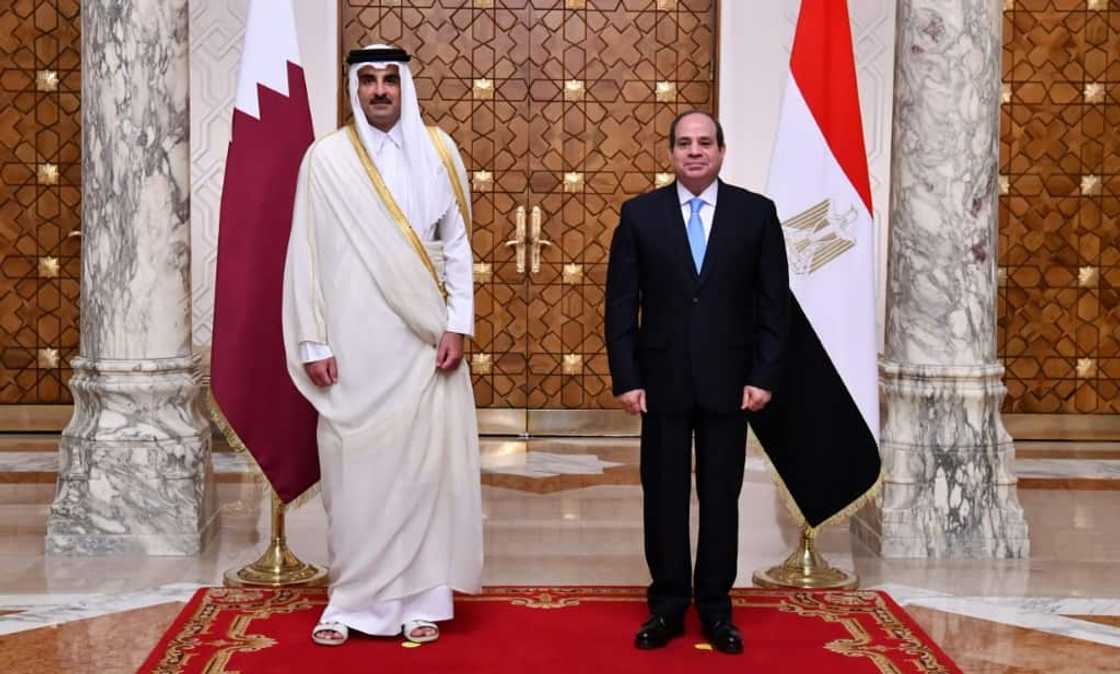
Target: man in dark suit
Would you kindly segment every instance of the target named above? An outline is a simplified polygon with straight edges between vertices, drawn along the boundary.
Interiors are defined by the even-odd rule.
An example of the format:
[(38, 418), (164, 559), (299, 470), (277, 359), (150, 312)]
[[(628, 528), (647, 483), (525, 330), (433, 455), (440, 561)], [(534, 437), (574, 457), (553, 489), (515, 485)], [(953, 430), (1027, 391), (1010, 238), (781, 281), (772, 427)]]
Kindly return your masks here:
[[(652, 579), (648, 592), (650, 616), (636, 635), (637, 648), (659, 648), (683, 631), (683, 617), (694, 596), (705, 635), (716, 649), (728, 653), (742, 653), (742, 636), (731, 620), (730, 590), (737, 575), (738, 499), (743, 481), (748, 412), (760, 410), (770, 400), (779, 371), (788, 323), (788, 273), (784, 239), (774, 205), (769, 199), (717, 180), (725, 152), (722, 128), (708, 113), (692, 112), (676, 117), (669, 138), (676, 183), (624, 202), (610, 252), (606, 301), (606, 338), (614, 394), (630, 414), (642, 414), (640, 469), (644, 504), (645, 553)], [(695, 574), (690, 561), (689, 516), (693, 439), (695, 433), (699, 536)]]

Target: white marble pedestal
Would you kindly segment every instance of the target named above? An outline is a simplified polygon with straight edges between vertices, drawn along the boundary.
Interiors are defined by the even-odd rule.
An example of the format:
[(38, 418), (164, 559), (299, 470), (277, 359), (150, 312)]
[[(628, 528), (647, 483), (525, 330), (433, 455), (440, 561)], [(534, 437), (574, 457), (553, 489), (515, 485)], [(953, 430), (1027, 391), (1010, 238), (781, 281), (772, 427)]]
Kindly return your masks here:
[(859, 541), (882, 556), (895, 558), (918, 557), (1017, 558), (1028, 556), (1030, 548), (1026, 523), (1016, 496), (1012, 464), (1015, 449), (998, 413), (1004, 394), (1001, 366), (969, 368), (963, 367), (904, 366), (883, 361), (881, 373), (886, 412), (881, 430), (881, 448), (886, 458), (884, 482), (879, 496), (852, 519), (851, 531)]
[(75, 394), (75, 413), (62, 435), (58, 489), (48, 517), (47, 554), (95, 555), (106, 554), (194, 555), (200, 553), (215, 529), (217, 518), (210, 452), (209, 426), (198, 398), (200, 387), (196, 357), (139, 361), (103, 361), (97, 364), (80, 358), (74, 361), (75, 372), (70, 385)]

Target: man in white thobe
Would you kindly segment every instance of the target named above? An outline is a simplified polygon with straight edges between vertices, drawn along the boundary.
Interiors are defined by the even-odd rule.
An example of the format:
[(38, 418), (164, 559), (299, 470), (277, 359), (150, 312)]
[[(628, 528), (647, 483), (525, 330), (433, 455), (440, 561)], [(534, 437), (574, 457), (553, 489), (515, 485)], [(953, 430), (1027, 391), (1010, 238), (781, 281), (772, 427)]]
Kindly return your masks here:
[(308, 150), (300, 170), (284, 283), (284, 337), (290, 375), (319, 413), (318, 438), (323, 502), (328, 514), (330, 570), (329, 602), (311, 636), (316, 643), (335, 646), (346, 641), (349, 628), (373, 635), (399, 635), (417, 643), (438, 638), (437, 622), (453, 618), (452, 591), (478, 592), (482, 565), (482, 535), (477, 424), (468, 370), (462, 360), (464, 337), (473, 333), (473, 292), (469, 192), (465, 169), (453, 140), (440, 129), (424, 127), (406, 53), (381, 44), (349, 53), (349, 90), (354, 122), (319, 141)]

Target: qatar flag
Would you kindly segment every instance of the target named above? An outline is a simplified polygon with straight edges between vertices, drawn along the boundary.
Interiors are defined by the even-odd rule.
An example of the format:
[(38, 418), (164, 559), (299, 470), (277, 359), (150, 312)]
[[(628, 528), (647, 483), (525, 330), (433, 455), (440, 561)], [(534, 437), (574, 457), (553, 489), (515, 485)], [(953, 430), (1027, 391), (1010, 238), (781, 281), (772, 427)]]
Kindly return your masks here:
[(796, 510), (810, 528), (818, 528), (858, 507), (877, 485), (882, 470), (878, 448), (879, 416), (875, 286), (875, 228), (848, 11), (845, 0), (803, 0), (796, 30), (777, 137), (766, 192), (775, 201), (786, 241), (793, 298), (786, 370), (771, 403), (754, 421), (754, 428)]
[(317, 413), (293, 385), (287, 370), (281, 323), (283, 273), (300, 161), (314, 138), (304, 73), (300, 63), (294, 15), (290, 0), (252, 0), (249, 8), (221, 200), (211, 366), (211, 387), (214, 416), (233, 446), (249, 451), (283, 503), (291, 503), (320, 480), (316, 443)]

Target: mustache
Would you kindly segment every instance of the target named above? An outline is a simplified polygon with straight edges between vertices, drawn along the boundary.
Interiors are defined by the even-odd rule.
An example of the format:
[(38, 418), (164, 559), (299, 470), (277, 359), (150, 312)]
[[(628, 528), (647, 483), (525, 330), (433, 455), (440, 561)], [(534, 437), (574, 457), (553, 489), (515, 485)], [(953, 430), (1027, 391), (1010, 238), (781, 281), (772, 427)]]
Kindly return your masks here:
[(368, 101), (369, 104), (374, 104), (378, 103), (391, 104), (392, 100), (388, 96), (380, 95), (371, 97)]

